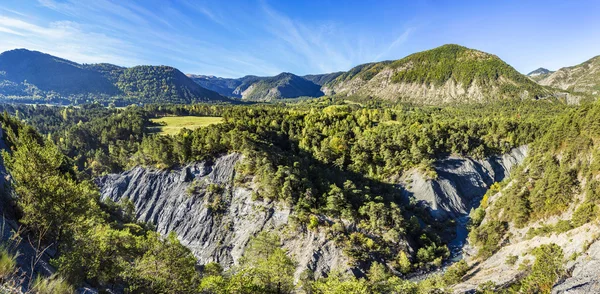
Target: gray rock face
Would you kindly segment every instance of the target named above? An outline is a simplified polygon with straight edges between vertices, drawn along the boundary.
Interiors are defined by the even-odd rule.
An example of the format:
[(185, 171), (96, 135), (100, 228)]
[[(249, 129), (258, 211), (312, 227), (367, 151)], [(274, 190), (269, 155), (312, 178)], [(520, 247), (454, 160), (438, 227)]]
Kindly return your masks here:
[(403, 184), (406, 189), (405, 196), (421, 202), (429, 207), (432, 216), (440, 219), (457, 218), (467, 215), (473, 207), (477, 207), (482, 197), (494, 182), (498, 182), (508, 176), (511, 169), (523, 161), (527, 154), (528, 146), (523, 146), (513, 149), (505, 155), (491, 157), (484, 160), (477, 160), (469, 158), (451, 157), (437, 162), (434, 167), (438, 176), (435, 180), (426, 180), (421, 173), (414, 172), (406, 177)]
[(571, 276), (557, 283), (553, 288), (552, 293), (567, 293), (571, 294), (596, 293), (600, 293), (600, 242), (597, 241), (592, 244), (588, 250), (579, 257), (577, 259), (568, 269)]
[[(327, 239), (324, 233), (308, 232), (286, 232), (291, 210), (287, 207), (278, 207), (279, 204), (252, 200), (252, 188), (234, 185), (235, 165), (241, 158), (241, 154), (231, 154), (217, 159), (213, 164), (202, 162), (189, 165), (180, 169), (168, 170), (156, 170), (137, 167), (124, 173), (108, 175), (97, 180), (103, 198), (109, 198), (117, 202), (124, 198), (131, 200), (135, 206), (136, 215), (139, 220), (154, 224), (158, 232), (164, 235), (172, 231), (176, 232), (182, 244), (189, 248), (202, 264), (210, 262), (217, 262), (227, 268), (237, 263), (250, 239), (261, 231), (276, 231), (281, 237), (283, 246), (298, 263), (296, 277), (307, 268), (313, 270), (318, 277), (324, 275), (332, 268), (348, 268), (347, 259), (339, 248)], [(218, 211), (206, 207), (210, 197), (209, 188), (211, 184), (222, 188), (220, 195), (225, 204), (225, 209)], [(196, 188), (194, 193), (190, 193), (189, 189), (193, 184)]]
[[(155, 225), (158, 232), (165, 235), (172, 231), (176, 232), (182, 244), (191, 249), (200, 263), (217, 262), (227, 268), (237, 264), (251, 238), (262, 231), (276, 232), (281, 237), (283, 246), (298, 264), (296, 278), (305, 268), (314, 271), (317, 277), (327, 274), (331, 269), (350, 270), (347, 258), (339, 247), (327, 238), (324, 232), (300, 231), (289, 226), (291, 209), (283, 204), (252, 199), (252, 187), (234, 183), (236, 163), (243, 157), (239, 154), (231, 154), (216, 159), (214, 163), (202, 162), (171, 170), (160, 170), (138, 167), (120, 174), (113, 174), (97, 179), (103, 199), (109, 198), (116, 202), (126, 198), (133, 202), (138, 219)], [(416, 173), (412, 175), (413, 181), (409, 193), (418, 200), (427, 201), (435, 214), (457, 217), (468, 213), (473, 200), (481, 197), (492, 183), (505, 177), (511, 168), (522, 161), (527, 151), (527, 147), (520, 147), (506, 155), (481, 161), (461, 158), (448, 158), (435, 165), (439, 175), (436, 180), (428, 181)], [(216, 185), (221, 188), (219, 194), (224, 204), (222, 211), (215, 211), (209, 207), (215, 193), (210, 191)], [(190, 193), (191, 188), (196, 191)]]

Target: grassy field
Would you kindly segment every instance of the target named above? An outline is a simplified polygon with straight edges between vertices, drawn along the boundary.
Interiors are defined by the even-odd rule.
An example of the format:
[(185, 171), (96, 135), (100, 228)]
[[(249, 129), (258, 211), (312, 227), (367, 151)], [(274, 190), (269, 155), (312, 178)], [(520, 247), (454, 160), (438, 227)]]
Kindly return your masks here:
[(180, 130), (184, 128), (191, 129), (191, 130), (213, 124), (221, 123), (223, 119), (220, 117), (209, 117), (187, 116), (168, 116), (154, 119), (150, 119), (153, 123), (160, 124), (160, 126), (152, 127), (150, 128), (151, 130), (164, 135), (173, 135), (179, 133)]

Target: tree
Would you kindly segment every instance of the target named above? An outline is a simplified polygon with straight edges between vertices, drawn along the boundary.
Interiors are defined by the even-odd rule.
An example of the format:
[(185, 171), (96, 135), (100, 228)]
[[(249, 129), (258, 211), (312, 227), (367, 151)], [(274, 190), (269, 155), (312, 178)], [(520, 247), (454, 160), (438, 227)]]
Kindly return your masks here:
[(521, 288), (521, 292), (528, 293), (550, 293), (554, 284), (562, 273), (562, 268), (564, 255), (562, 249), (557, 245), (553, 243), (549, 244), (545, 244), (535, 248), (532, 252), (535, 258), (535, 261), (528, 276), (523, 280)]
[(73, 235), (74, 231), (86, 222), (100, 217), (100, 211), (96, 201), (99, 197), (99, 193), (91, 183), (84, 181), (80, 182), (74, 176), (74, 172), (69, 168), (66, 157), (50, 142), (41, 143), (29, 134), (23, 134), (12, 153), (3, 150), (6, 165), (14, 181), (13, 186), (17, 196), (17, 204), (22, 213), (21, 223), (37, 235), (43, 237), (47, 240), (58, 244)]
[(247, 291), (256, 291), (262, 293), (291, 293), (294, 288), (294, 282), (293, 278), (296, 265), (286, 254), (284, 250), (280, 248), (279, 239), (276, 234), (262, 232), (252, 239), (247, 248), (240, 262), (239, 268), (235, 270), (229, 286), (232, 292), (238, 292), (247, 293)]
[(190, 250), (179, 243), (175, 233), (171, 232), (163, 242), (157, 232), (148, 232), (143, 244), (141, 244), (145, 254), (135, 260), (132, 270), (128, 272), (128, 279), (130, 282), (129, 290), (138, 293), (196, 293), (200, 281), (200, 277), (195, 268), (196, 260)]

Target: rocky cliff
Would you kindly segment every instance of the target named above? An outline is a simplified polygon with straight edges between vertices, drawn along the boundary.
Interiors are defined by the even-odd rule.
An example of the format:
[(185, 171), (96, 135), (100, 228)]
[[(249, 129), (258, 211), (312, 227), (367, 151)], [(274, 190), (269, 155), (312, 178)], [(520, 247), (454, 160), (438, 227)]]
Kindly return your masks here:
[[(241, 158), (241, 154), (231, 154), (217, 159), (212, 163), (202, 162), (189, 165), (180, 169), (168, 170), (156, 170), (137, 167), (121, 174), (114, 174), (98, 179), (98, 183), (101, 188), (102, 197), (118, 201), (127, 198), (134, 203), (138, 220), (155, 224), (158, 233), (166, 234), (172, 231), (176, 232), (182, 244), (190, 248), (200, 263), (217, 262), (227, 268), (237, 263), (251, 237), (264, 230), (278, 232), (282, 239), (283, 245), (298, 263), (296, 277), (307, 268), (313, 270), (318, 277), (325, 274), (332, 268), (348, 268), (348, 262), (342, 251), (326, 238), (325, 234), (310, 231), (302, 232), (287, 230), (290, 217), (291, 209), (276, 203), (252, 200), (252, 188), (234, 185), (235, 169), (236, 164)], [(223, 204), (223, 209), (216, 209), (210, 204), (214, 199), (216, 189)]]
[[(350, 270), (348, 260), (341, 250), (322, 233), (311, 231), (299, 232), (289, 226), (291, 209), (283, 204), (252, 199), (252, 187), (235, 183), (235, 166), (243, 157), (239, 154), (230, 154), (209, 162), (202, 162), (171, 170), (160, 170), (138, 167), (120, 174), (108, 175), (97, 180), (102, 196), (117, 202), (126, 198), (134, 203), (137, 218), (142, 221), (153, 223), (161, 234), (175, 231), (182, 243), (193, 251), (200, 263), (217, 262), (227, 268), (237, 263), (251, 237), (264, 230), (277, 232), (282, 238), (283, 246), (298, 263), (296, 277), (307, 268), (313, 270), (317, 276), (324, 275), (334, 268)], [(482, 160), (452, 157), (437, 163), (436, 167), (439, 177), (435, 180), (426, 180), (416, 173), (412, 174), (413, 183), (409, 190), (410, 196), (427, 203), (435, 216), (457, 217), (467, 214), (474, 200), (480, 199), (490, 185), (506, 176), (511, 168), (522, 161), (527, 151), (527, 147), (520, 147), (505, 155)], [(215, 199), (219, 199), (216, 206)]]
[(482, 160), (478, 160), (470, 158), (450, 157), (436, 163), (434, 167), (438, 178), (429, 181), (419, 172), (408, 173), (403, 182), (407, 196), (421, 202), (429, 207), (433, 217), (445, 219), (449, 217), (455, 219), (468, 214), (472, 208), (477, 207), (481, 198), (493, 183), (503, 180), (514, 166), (519, 164), (525, 159), (528, 149), (527, 145), (512, 149), (509, 153), (499, 156), (495, 156)]
[(596, 96), (600, 94), (600, 56), (597, 56), (575, 66), (567, 67), (562, 68), (542, 79), (537, 82), (541, 85), (549, 86), (565, 90), (589, 94)]

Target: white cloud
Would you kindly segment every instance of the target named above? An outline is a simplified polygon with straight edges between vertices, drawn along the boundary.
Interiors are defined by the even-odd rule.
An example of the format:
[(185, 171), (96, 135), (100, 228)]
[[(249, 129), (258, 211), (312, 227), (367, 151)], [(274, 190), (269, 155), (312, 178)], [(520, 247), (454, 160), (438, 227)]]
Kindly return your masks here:
[(134, 64), (136, 60), (127, 54), (123, 49), (130, 46), (119, 39), (112, 38), (105, 35), (92, 32), (85, 32), (80, 24), (70, 21), (64, 21), (52, 22), (45, 26), (35, 24), (9, 17), (0, 16), (0, 38), (4, 40), (0, 45), (0, 50), (3, 51), (18, 48), (25, 48), (44, 52), (73, 60), (79, 62), (85, 62), (89, 63), (98, 62), (102, 62), (108, 60), (123, 64)]
[[(51, 9), (61, 14), (66, 21), (51, 21), (38, 18), (33, 19), (16, 14), (0, 18), (0, 50), (22, 47), (41, 51), (80, 62), (108, 62), (128, 66), (139, 64), (163, 64), (176, 66), (186, 72), (234, 77), (248, 74), (259, 75), (273, 75), (283, 71), (291, 71), (299, 74), (328, 72), (346, 70), (356, 65), (392, 55), (410, 37), (411, 29), (385, 40), (385, 36), (378, 40), (363, 32), (357, 32), (342, 24), (326, 21), (308, 23), (290, 17), (274, 9), (264, 2), (238, 10), (234, 9), (225, 9), (190, 0), (182, 0), (176, 5), (170, 2), (160, 2), (161, 10), (152, 10), (132, 2), (108, 0), (81, 1), (69, 0), (38, 0), (39, 9)], [(211, 31), (211, 22), (228, 30), (222, 33)]]

